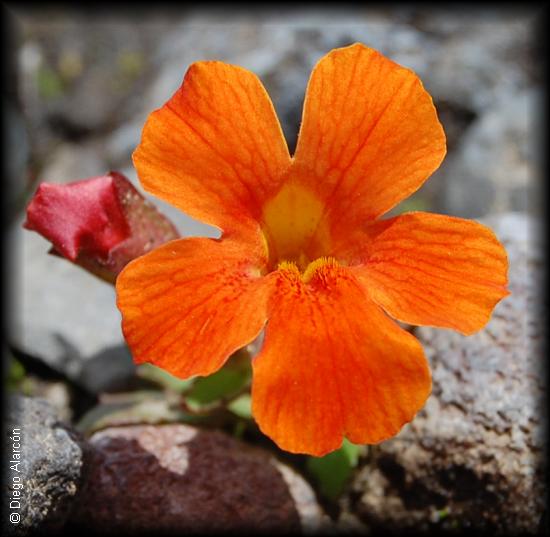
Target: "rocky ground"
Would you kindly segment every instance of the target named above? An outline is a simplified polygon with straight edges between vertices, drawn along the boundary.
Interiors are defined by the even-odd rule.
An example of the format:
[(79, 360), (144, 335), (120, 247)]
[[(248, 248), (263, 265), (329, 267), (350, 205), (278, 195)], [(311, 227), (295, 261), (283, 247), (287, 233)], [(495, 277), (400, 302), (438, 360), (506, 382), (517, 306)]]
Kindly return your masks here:
[[(449, 531), (472, 528), (504, 534), (540, 531), (544, 504), (542, 482), (542, 313), (536, 307), (541, 276), (541, 197), (542, 61), (538, 29), (541, 18), (535, 9), (498, 9), (494, 6), (470, 11), (400, 6), (339, 11), (266, 11), (254, 16), (238, 9), (229, 22), (227, 12), (201, 11), (99, 15), (51, 9), (14, 10), (6, 108), (10, 126), (7, 139), (9, 194), (8, 226), (10, 323), (8, 355), (15, 355), (26, 368), (30, 395), (47, 398), (52, 408), (26, 400), (15, 405), (37, 443), (26, 472), (34, 480), (27, 521), (45, 527), (91, 525), (100, 530), (114, 526), (114, 510), (127, 520), (142, 520), (163, 529), (178, 521), (185, 527), (207, 523), (223, 502), (228, 515), (218, 521), (235, 529), (259, 520), (265, 529), (317, 531), (320, 527), (354, 531)], [(274, 101), (291, 151), (295, 144), (305, 87), (313, 64), (328, 50), (358, 41), (376, 48), (394, 60), (416, 71), (433, 97), (448, 138), (448, 154), (442, 166), (419, 192), (397, 210), (421, 209), (488, 221), (509, 250), (512, 296), (501, 303), (487, 329), (469, 339), (446, 330), (417, 329), (434, 370), (434, 394), (422, 414), (397, 437), (363, 456), (345, 494), (331, 506), (319, 498), (290, 461), (274, 464), (272, 447), (238, 446), (234, 438), (184, 425), (158, 426), (158, 436), (138, 422), (128, 430), (109, 423), (92, 435), (75, 433), (72, 425), (105, 394), (143, 387), (121, 336), (113, 288), (57, 257), (46, 255), (48, 243), (22, 227), (24, 205), (40, 181), (67, 182), (118, 169), (138, 184), (129, 156), (138, 143), (145, 118), (177, 89), (188, 65), (196, 60), (217, 59), (243, 66), (259, 74)], [(215, 231), (155, 199), (185, 235), (215, 235)], [(150, 495), (143, 482), (166, 475), (148, 501), (149, 519), (136, 498)], [(225, 496), (210, 462), (237, 488)], [(168, 489), (172, 498), (187, 498), (158, 514)], [(66, 455), (49, 463), (46, 457), (57, 441)], [(197, 513), (198, 491), (208, 496), (203, 512)], [(261, 483), (268, 483), (273, 495), (263, 494)], [(132, 498), (118, 493), (132, 486)], [(248, 497), (256, 500), (254, 508), (246, 507)], [(142, 465), (153, 465), (158, 471), (143, 470)]]

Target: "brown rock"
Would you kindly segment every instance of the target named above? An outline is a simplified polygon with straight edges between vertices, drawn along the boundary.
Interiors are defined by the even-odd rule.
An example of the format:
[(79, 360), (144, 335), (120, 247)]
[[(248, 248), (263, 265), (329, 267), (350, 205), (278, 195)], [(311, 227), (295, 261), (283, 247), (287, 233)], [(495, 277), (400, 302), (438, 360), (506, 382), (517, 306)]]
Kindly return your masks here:
[(290, 467), (283, 466), (263, 451), (252, 448), (220, 432), (200, 430), (181, 424), (166, 425), (143, 425), (110, 427), (94, 434), (89, 440), (94, 450), (88, 484), (79, 499), (79, 507), (72, 520), (73, 526), (99, 532), (132, 534), (147, 532), (164, 534), (194, 532), (204, 533), (219, 532), (278, 532), (287, 533), (314, 531), (323, 520), (321, 511), (309, 486)]
[(356, 508), (363, 520), (372, 527), (394, 530), (474, 529), (499, 534), (537, 533), (544, 508), (543, 433), (544, 413), (544, 380), (541, 342), (544, 325), (538, 303), (541, 286), (542, 249), (537, 244), (537, 232), (532, 221), (519, 214), (506, 214), (489, 223), (504, 243), (510, 260), (510, 295), (499, 304), (486, 328), (469, 338), (450, 331), (422, 328), (416, 331), (431, 362), (433, 377), (433, 393), (424, 409), (397, 437), (374, 448), (371, 463), (361, 471), (354, 485), (361, 496)]

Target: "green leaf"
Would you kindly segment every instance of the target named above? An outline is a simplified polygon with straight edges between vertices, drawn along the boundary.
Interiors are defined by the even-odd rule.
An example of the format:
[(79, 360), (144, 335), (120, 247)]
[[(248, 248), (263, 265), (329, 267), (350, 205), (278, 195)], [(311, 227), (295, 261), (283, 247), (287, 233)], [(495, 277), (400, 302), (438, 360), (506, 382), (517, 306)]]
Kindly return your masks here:
[(221, 399), (230, 397), (234, 395), (248, 383), (250, 378), (250, 369), (225, 367), (217, 372), (207, 377), (197, 378), (187, 396), (187, 401), (193, 404), (204, 405), (209, 404)]
[(435, 517), (437, 522), (438, 522), (448, 517), (450, 513), (448, 506), (443, 509), (439, 509), (441, 510), (436, 511), (436, 515)]
[(242, 395), (233, 400), (228, 406), (229, 410), (238, 416), (242, 418), (249, 419), (252, 417), (251, 404), (251, 398), (250, 394), (242, 394)]
[(59, 97), (63, 94), (63, 84), (59, 75), (53, 70), (46, 67), (41, 67), (37, 73), (37, 85), (39, 93), (44, 99), (51, 99)]
[(310, 457), (307, 461), (307, 469), (318, 484), (319, 490), (322, 495), (331, 500), (335, 500), (340, 496), (352, 473), (353, 468), (357, 465), (360, 447), (346, 440), (345, 438), (341, 448), (322, 457)]
[(188, 389), (193, 383), (193, 379), (181, 379), (172, 375), (164, 370), (158, 367), (148, 363), (145, 363), (138, 366), (137, 371), (138, 376), (160, 385), (162, 387), (176, 392), (181, 393)]
[(16, 389), (21, 383), (25, 377), (25, 370), (23, 366), (19, 361), (14, 358), (11, 358), (8, 374), (7, 381), (7, 385), (9, 389)]
[(342, 445), (341, 449), (348, 458), (349, 461), (352, 468), (356, 467), (359, 459), (360, 452), (361, 446), (352, 443), (345, 438)]
[(427, 211), (431, 209), (431, 205), (429, 201), (424, 197), (423, 198), (419, 193), (405, 200), (398, 205), (391, 213), (396, 215), (410, 212), (419, 211)]

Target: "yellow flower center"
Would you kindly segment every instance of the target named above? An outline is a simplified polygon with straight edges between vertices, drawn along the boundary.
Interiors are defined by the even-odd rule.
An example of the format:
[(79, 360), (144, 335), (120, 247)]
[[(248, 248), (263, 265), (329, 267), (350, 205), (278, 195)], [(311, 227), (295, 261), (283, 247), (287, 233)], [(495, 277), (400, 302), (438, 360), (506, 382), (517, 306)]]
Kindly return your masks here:
[(262, 227), (269, 253), (269, 271), (274, 270), (280, 265), (293, 264), (306, 276), (308, 266), (314, 262), (318, 265), (329, 251), (330, 239), (330, 233), (324, 216), (325, 204), (311, 190), (289, 180), (273, 198), (266, 203), (263, 209), (263, 220)]

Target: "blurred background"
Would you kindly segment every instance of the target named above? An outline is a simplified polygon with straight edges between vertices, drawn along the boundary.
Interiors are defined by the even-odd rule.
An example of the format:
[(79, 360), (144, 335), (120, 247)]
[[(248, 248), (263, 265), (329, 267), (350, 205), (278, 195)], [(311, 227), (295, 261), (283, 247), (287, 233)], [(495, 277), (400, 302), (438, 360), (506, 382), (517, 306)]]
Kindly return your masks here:
[[(221, 60), (250, 69), (260, 77), (273, 100), (291, 152), (295, 146), (307, 80), (314, 64), (331, 49), (359, 41), (375, 48), (398, 63), (415, 70), (432, 96), (448, 138), (448, 154), (442, 165), (421, 190), (394, 211), (424, 210), (480, 219), (512, 211), (543, 217), (541, 167), (543, 137), (541, 16), (535, 8), (505, 9), (492, 5), (477, 9), (400, 6), (338, 9), (265, 9), (254, 14), (240, 7), (233, 11), (160, 9), (156, 11), (123, 10), (118, 12), (8, 7), (8, 60), (3, 103), (6, 124), (7, 188), (8, 266), (11, 298), (8, 356), (19, 358), (9, 376), (19, 383), (26, 374), (27, 392), (48, 398), (68, 420), (81, 416), (98, 394), (129, 382), (135, 370), (122, 339), (113, 288), (63, 260), (45, 254), (50, 245), (37, 234), (23, 230), (24, 208), (39, 182), (69, 182), (118, 169), (138, 185), (131, 159), (147, 115), (165, 102), (179, 86), (190, 63), (199, 60)], [(184, 235), (215, 235), (215, 231), (155, 199)], [(83, 396), (75, 399), (73, 389)]]

